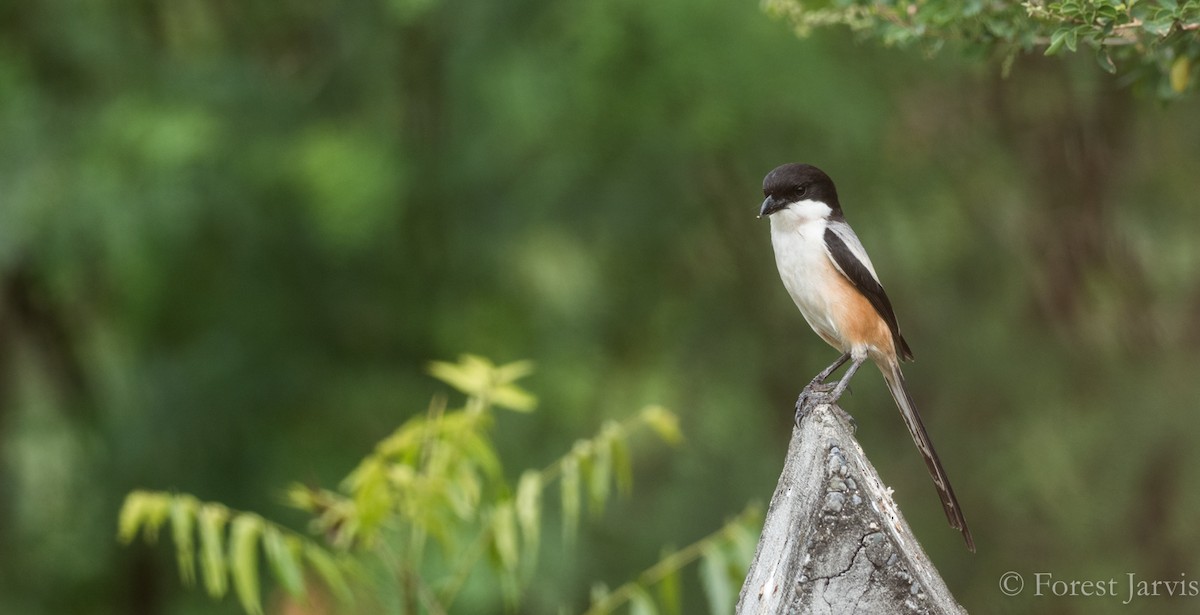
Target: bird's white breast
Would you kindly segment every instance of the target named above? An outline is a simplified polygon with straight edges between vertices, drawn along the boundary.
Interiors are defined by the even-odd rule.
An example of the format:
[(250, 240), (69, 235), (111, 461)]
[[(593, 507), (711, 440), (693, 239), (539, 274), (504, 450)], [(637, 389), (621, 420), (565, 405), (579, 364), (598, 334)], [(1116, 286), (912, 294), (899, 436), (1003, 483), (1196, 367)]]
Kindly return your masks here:
[(828, 342), (840, 347), (841, 336), (832, 319), (832, 306), (828, 303), (831, 298), (829, 290), (836, 281), (829, 276), (839, 276), (828, 256), (824, 237), (828, 222), (829, 207), (822, 203), (811, 201), (804, 201), (777, 212), (770, 217), (772, 243), (780, 276), (785, 287), (808, 324)]

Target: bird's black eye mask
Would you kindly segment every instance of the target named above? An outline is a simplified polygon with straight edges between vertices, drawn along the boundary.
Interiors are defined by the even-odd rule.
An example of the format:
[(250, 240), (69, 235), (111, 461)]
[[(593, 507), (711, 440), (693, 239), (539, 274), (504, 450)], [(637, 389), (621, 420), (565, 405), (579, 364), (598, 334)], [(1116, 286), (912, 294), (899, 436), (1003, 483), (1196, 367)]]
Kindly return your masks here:
[(774, 197), (778, 199), (789, 203), (804, 200), (809, 193), (809, 186), (806, 184), (783, 189), (778, 189), (772, 190), (764, 189), (763, 192), (764, 197)]

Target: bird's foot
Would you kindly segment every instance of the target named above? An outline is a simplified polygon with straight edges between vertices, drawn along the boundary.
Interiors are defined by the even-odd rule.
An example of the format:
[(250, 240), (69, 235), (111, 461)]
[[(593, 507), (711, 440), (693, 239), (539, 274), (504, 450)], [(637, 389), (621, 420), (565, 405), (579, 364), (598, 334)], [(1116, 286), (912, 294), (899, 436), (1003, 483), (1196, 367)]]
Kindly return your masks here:
[(811, 399), (818, 403), (831, 403), (837, 399), (830, 399), (831, 395), (837, 387), (838, 382), (829, 383), (818, 380), (813, 380), (803, 389), (797, 401), (798, 406), (803, 405), (804, 401)]
[(799, 428), (804, 417), (809, 413), (810, 407), (805, 405), (801, 401), (797, 401), (796, 410), (794, 416), (794, 426)]
[(806, 386), (805, 391), (809, 391), (819, 393), (827, 393), (833, 390), (837, 386), (837, 382), (829, 383), (817, 380), (814, 380)]
[(842, 420), (848, 424), (852, 432), (857, 431), (857, 423), (853, 416), (836, 404), (837, 398), (833, 397), (831, 390), (825, 389), (811, 390), (805, 389), (800, 395), (796, 402), (794, 420), (795, 426), (799, 427), (802, 420), (810, 411), (814, 407), (821, 405), (828, 405), (837, 413)]
[(802, 419), (809, 412), (809, 407), (807, 403), (810, 397), (811, 391), (807, 388), (801, 392), (796, 401), (795, 408), (794, 423), (796, 427), (799, 427)]
[(795, 406), (796, 410), (795, 417), (795, 423), (798, 427), (801, 420), (808, 412), (810, 402), (814, 405), (825, 403), (833, 403), (829, 400), (829, 396), (836, 386), (836, 384), (827, 383), (816, 380), (812, 380), (802, 391), (798, 397)]
[(820, 375), (807, 384), (802, 391), (801, 397), (815, 393), (827, 393), (835, 388), (838, 382), (828, 383)]
[(849, 391), (848, 387), (839, 387), (840, 382), (828, 383), (814, 380), (802, 390), (796, 402), (795, 424), (799, 426), (801, 419), (808, 413), (810, 406), (823, 405), (830, 405), (840, 410), (842, 415), (850, 424), (852, 429), (856, 429), (857, 425), (853, 418), (835, 404), (844, 392)]

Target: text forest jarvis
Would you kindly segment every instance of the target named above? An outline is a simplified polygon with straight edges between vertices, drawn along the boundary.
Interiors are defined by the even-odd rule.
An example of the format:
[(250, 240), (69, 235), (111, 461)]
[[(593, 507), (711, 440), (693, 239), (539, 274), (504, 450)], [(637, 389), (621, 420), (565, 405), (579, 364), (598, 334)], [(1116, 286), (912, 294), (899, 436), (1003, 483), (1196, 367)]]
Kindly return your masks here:
[[(820, 337), (843, 354), (806, 386), (796, 404), (799, 414), (807, 397), (827, 403), (836, 402), (861, 364), (869, 357), (880, 369), (910, 433), (927, 466), (951, 526), (961, 531), (969, 550), (975, 551), (973, 539), (952, 487), (908, 390), (899, 363), (913, 355), (899, 328), (893, 309), (862, 243), (846, 221), (832, 179), (813, 165), (792, 163), (775, 168), (764, 178), (760, 216), (769, 216), (773, 249), (781, 280), (807, 322)], [(848, 361), (852, 362), (841, 381), (826, 384), (827, 377)]]

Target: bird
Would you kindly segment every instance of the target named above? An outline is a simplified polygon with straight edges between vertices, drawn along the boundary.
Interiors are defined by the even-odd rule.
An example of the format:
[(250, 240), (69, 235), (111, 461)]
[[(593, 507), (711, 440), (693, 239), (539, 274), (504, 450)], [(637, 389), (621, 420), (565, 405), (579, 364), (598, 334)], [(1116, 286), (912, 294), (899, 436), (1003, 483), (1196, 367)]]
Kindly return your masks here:
[[(845, 218), (833, 180), (824, 172), (811, 164), (791, 163), (776, 167), (763, 180), (763, 199), (758, 218), (768, 217), (775, 260), (781, 280), (806, 322), (820, 338), (843, 354), (819, 374), (805, 388), (797, 402), (797, 423), (804, 412), (806, 398), (832, 404), (840, 397), (861, 365), (869, 358), (879, 368), (909, 432), (926, 464), (951, 527), (960, 531), (970, 552), (975, 552), (975, 544), (954, 491), (908, 389), (899, 363), (914, 356), (902, 333), (893, 308), (865, 248)], [(826, 382), (835, 371), (849, 361), (851, 365), (837, 383)]]

